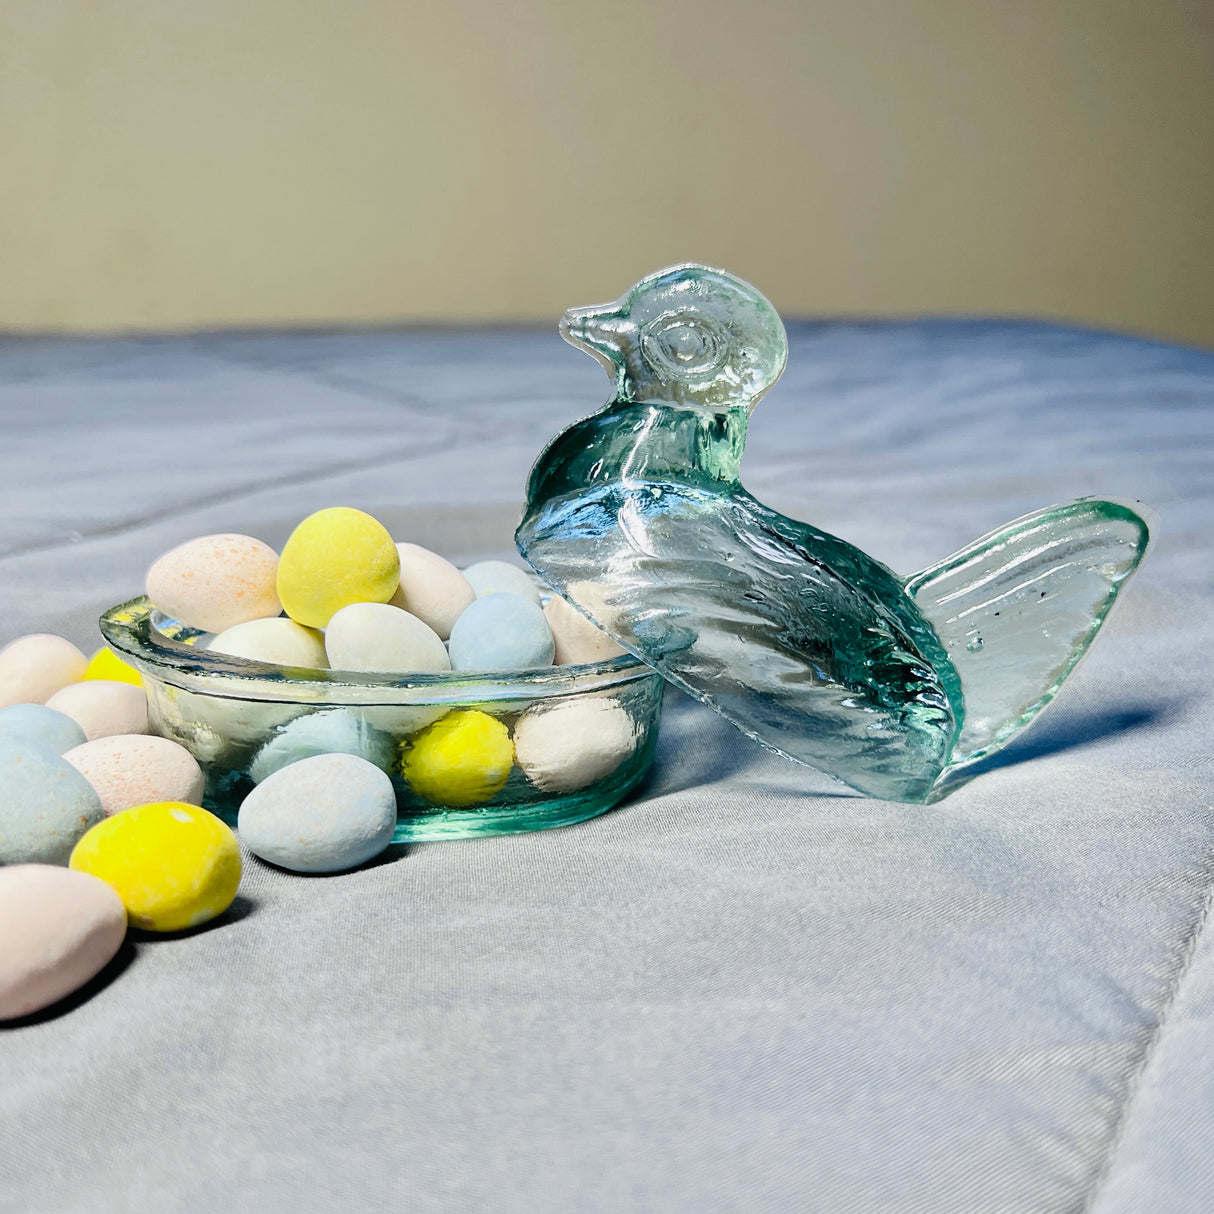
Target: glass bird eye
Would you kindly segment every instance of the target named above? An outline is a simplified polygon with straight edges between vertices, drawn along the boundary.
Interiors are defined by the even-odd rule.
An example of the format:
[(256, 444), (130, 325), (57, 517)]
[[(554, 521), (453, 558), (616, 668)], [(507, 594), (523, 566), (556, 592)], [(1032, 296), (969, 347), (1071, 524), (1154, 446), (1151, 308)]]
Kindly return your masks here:
[(646, 358), (655, 370), (666, 376), (687, 377), (713, 371), (724, 360), (728, 347), (717, 327), (701, 317), (686, 315), (662, 317), (646, 326), (642, 336), (642, 348)]

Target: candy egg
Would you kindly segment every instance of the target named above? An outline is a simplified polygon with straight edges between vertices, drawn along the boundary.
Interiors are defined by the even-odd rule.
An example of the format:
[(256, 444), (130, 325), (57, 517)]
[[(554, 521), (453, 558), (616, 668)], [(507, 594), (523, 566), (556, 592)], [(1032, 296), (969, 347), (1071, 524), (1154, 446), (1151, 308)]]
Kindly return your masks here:
[(193, 804), (200, 803), (204, 787), (204, 777), (198, 763), (185, 748), (166, 738), (136, 734), (108, 736), (79, 745), (65, 754), (64, 759), (75, 767), (88, 781), (100, 798), (105, 814), (109, 816), (131, 807), (158, 801), (178, 801)]
[(337, 670), (392, 673), (441, 671), (450, 669), (451, 662), (441, 639), (428, 625), (406, 611), (388, 604), (363, 602), (346, 606), (332, 615), (325, 633), (325, 647), (331, 667)]
[(63, 638), (52, 634), (33, 634), (18, 638), (0, 650), (0, 707), (20, 703), (43, 703), (60, 688), (83, 679), (89, 660), (75, 645)]
[(635, 724), (626, 710), (615, 700), (583, 698), (528, 709), (517, 721), (514, 732), (515, 760), (531, 782), (545, 792), (565, 794), (588, 786), (612, 773), (636, 749), (637, 733)]
[(623, 655), (626, 651), (609, 636), (557, 594), (553, 594), (545, 604), (544, 613), (555, 641), (554, 665), (594, 663)]
[(84, 731), (76, 721), (62, 713), (39, 704), (17, 704), (0, 709), (0, 735), (20, 739), (60, 755), (85, 741)]
[(49, 1006), (86, 983), (110, 961), (122, 943), (127, 927), (127, 914), (121, 899), (107, 883), (89, 874), (49, 865), (23, 864), (0, 870), (0, 1020), (28, 1015)]
[(235, 835), (221, 820), (200, 807), (178, 802), (160, 802), (127, 809), (89, 829), (71, 853), (70, 868), (98, 876), (115, 889), (125, 906), (131, 924), (146, 929), (165, 932), (196, 926), (220, 915), (233, 902), (241, 877), (241, 861)]
[(83, 676), (84, 680), (101, 680), (126, 682), (142, 687), (142, 677), (136, 669), (121, 659), (111, 650), (103, 647), (94, 653)]
[(260, 858), (296, 872), (327, 873), (351, 869), (381, 853), (393, 839), (397, 815), (395, 795), (391, 780), (380, 768), (349, 754), (325, 754), (301, 760), (267, 778), (243, 800), (238, 817), (238, 831), (247, 848)]
[(323, 637), (316, 630), (305, 627), (288, 618), (257, 619), (236, 625), (211, 639), (207, 645), (208, 650), (251, 660), (307, 669), (323, 669), (328, 667)]
[(226, 533), (201, 537), (184, 543), (159, 558), (147, 572), (146, 595), (162, 611), (188, 626), (215, 633), (249, 620), (280, 615), (281, 608), (276, 588), (278, 557), (272, 548), (251, 536)]
[(397, 543), (397, 549), (400, 561), (400, 581), (398, 589), (390, 601), (392, 605), (407, 611), (423, 621), (443, 640), (449, 639), (451, 629), (462, 611), (477, 598), (476, 592), (465, 576), (451, 563), (436, 553), (413, 543)]
[(28, 863), (66, 865), (74, 845), (90, 827), (104, 819), (103, 807), (95, 791), (77, 769), (52, 752), (13, 737), (0, 737), (0, 865)]
[(458, 670), (494, 671), (533, 669), (551, 665), (554, 652), (554, 640), (542, 610), (536, 603), (513, 594), (499, 593), (477, 600), (463, 612), (452, 631), (449, 646), (451, 667)]
[(458, 807), (490, 800), (505, 784), (512, 766), (513, 752), (508, 729), (502, 722), (479, 710), (469, 709), (451, 712), (419, 733), (403, 754), (402, 774), (416, 795), (435, 804)]
[(283, 549), (278, 570), (278, 592), (288, 616), (306, 626), (325, 628), (333, 614), (343, 607), (356, 602), (386, 603), (398, 589), (400, 565), (397, 549), (386, 529), (371, 516), (353, 508), (335, 507), (315, 512), (296, 527)]
[(77, 722), (84, 730), (87, 740), (118, 734), (148, 733), (147, 701), (143, 689), (129, 683), (104, 680), (91, 680), (70, 685), (55, 693), (47, 702), (47, 706), (67, 715)]
[(310, 713), (296, 718), (286, 725), (262, 747), (248, 768), (248, 774), (255, 783), (260, 783), (280, 769), (306, 758), (329, 753), (342, 753), (355, 755), (385, 769), (391, 760), (392, 746), (390, 739), (371, 727), (361, 714), (347, 709), (332, 709)]
[(474, 589), (478, 598), (498, 593), (510, 593), (531, 600), (539, 607), (541, 599), (533, 577), (523, 569), (506, 561), (496, 560), (486, 560), (469, 566), (463, 570), (463, 575)]

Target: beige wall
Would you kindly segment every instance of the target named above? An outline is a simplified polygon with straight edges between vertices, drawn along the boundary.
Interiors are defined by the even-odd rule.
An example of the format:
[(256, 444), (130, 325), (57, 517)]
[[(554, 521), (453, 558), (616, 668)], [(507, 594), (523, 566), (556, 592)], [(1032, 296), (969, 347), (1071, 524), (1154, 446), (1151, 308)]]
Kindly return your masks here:
[(374, 2), (370, 0), (0, 0), (0, 329), (111, 329), (424, 318), (553, 318), (567, 305), (613, 296), (644, 272), (686, 258), (723, 265), (754, 281), (787, 313), (1012, 312), (1072, 317), (1214, 344), (1214, 5), (1208, 0), (692, 0)]

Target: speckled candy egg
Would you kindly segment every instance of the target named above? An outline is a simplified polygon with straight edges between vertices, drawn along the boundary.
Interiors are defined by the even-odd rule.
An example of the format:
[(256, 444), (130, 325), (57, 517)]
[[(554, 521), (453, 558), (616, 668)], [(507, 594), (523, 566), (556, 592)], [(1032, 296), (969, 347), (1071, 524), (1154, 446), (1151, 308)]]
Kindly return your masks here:
[(52, 634), (33, 634), (18, 638), (0, 650), (0, 707), (20, 703), (43, 703), (58, 690), (83, 678), (88, 666), (88, 659), (75, 645), (63, 638)]
[(289, 618), (261, 619), (238, 624), (214, 637), (206, 644), (209, 650), (251, 660), (307, 669), (323, 669), (328, 666), (323, 637), (316, 629), (307, 628), (290, 619)]
[(200, 925), (223, 913), (235, 898), (241, 875), (241, 858), (234, 833), (219, 819), (202, 808), (183, 803), (164, 802), (129, 808), (92, 827), (72, 850), (70, 868), (98, 876), (115, 889), (125, 906), (131, 924), (153, 931), (173, 931)]
[(106, 735), (148, 733), (147, 701), (142, 687), (123, 682), (104, 680), (91, 680), (70, 685), (56, 693), (47, 702), (47, 706), (67, 715), (80, 724), (89, 742)]
[(96, 792), (76, 768), (52, 752), (12, 737), (0, 737), (0, 865), (30, 863), (65, 865), (76, 843), (90, 827), (104, 819), (104, 810)]
[(626, 651), (612, 639), (559, 595), (553, 594), (544, 606), (544, 613), (555, 641), (554, 665), (595, 663), (623, 655)]
[(244, 799), (238, 814), (238, 831), (245, 846), (260, 858), (296, 872), (327, 873), (351, 869), (381, 853), (391, 843), (396, 823), (396, 801), (391, 779), (377, 767), (357, 757), (345, 754), (325, 754), (302, 760), (271, 775)]
[(50, 1006), (94, 977), (115, 956), (127, 930), (127, 913), (121, 899), (107, 883), (89, 874), (41, 864), (22, 864), (0, 870), (0, 1020), (24, 1016)]
[(160, 801), (172, 801), (200, 805), (204, 787), (203, 774), (197, 762), (185, 748), (167, 738), (145, 735), (114, 735), (84, 743), (65, 753), (63, 757), (85, 777), (98, 795), (107, 817), (133, 806)]
[(477, 600), (463, 612), (452, 631), (449, 646), (452, 669), (474, 671), (500, 671), (534, 669), (552, 665), (554, 642), (542, 609), (534, 602), (513, 594), (499, 593)]
[(59, 755), (86, 741), (83, 729), (76, 721), (62, 713), (40, 704), (17, 704), (0, 709), (0, 735), (23, 740)]
[(584, 698), (531, 708), (521, 716), (514, 728), (515, 760), (531, 782), (545, 792), (564, 794), (584, 788), (611, 774), (633, 753), (637, 744), (637, 728), (627, 711), (614, 699)]
[(388, 604), (363, 602), (349, 605), (333, 614), (325, 633), (325, 646), (330, 666), (337, 670), (390, 673), (435, 672), (451, 669), (451, 661), (440, 637), (425, 623), (408, 612)]
[(508, 562), (499, 560), (486, 560), (469, 566), (461, 572), (474, 589), (478, 598), (500, 593), (514, 594), (529, 600), (540, 606), (541, 598), (532, 575), (521, 568)]
[(398, 588), (400, 567), (397, 549), (386, 529), (371, 516), (353, 508), (335, 507), (316, 512), (299, 524), (284, 546), (278, 569), (278, 592), (287, 615), (304, 626), (325, 628), (336, 611), (355, 602), (387, 603)]
[(390, 601), (392, 605), (407, 611), (424, 622), (443, 640), (448, 640), (452, 628), (462, 611), (477, 598), (476, 592), (465, 576), (453, 564), (434, 552), (413, 543), (397, 543), (397, 549), (400, 561), (400, 580), (398, 590)]
[(278, 616), (281, 610), (276, 587), (279, 558), (272, 548), (251, 536), (227, 533), (201, 537), (187, 542), (160, 557), (147, 572), (146, 595), (162, 611), (188, 626), (216, 633), (248, 620)]

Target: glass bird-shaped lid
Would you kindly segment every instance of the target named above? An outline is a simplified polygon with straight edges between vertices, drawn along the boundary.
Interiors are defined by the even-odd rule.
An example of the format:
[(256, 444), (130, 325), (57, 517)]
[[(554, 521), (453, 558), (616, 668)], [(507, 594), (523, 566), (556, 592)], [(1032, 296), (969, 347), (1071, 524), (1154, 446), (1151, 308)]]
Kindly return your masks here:
[(785, 330), (773, 306), (754, 287), (723, 271), (689, 263), (650, 274), (613, 304), (569, 310), (559, 326), (565, 339), (598, 359), (614, 382), (615, 396), (602, 409), (561, 432), (537, 459), (529, 478), (524, 516), (515, 536), (520, 551), (543, 578), (616, 641), (765, 745), (877, 798), (929, 801), (947, 771), (1003, 747), (1045, 707), (1090, 645), (1121, 589), (1144, 555), (1149, 531), (1139, 507), (1089, 499), (1047, 508), (1009, 524), (929, 568), (905, 579), (849, 543), (775, 511), (750, 496), (738, 479), (750, 411), (783, 372), (787, 354)]

